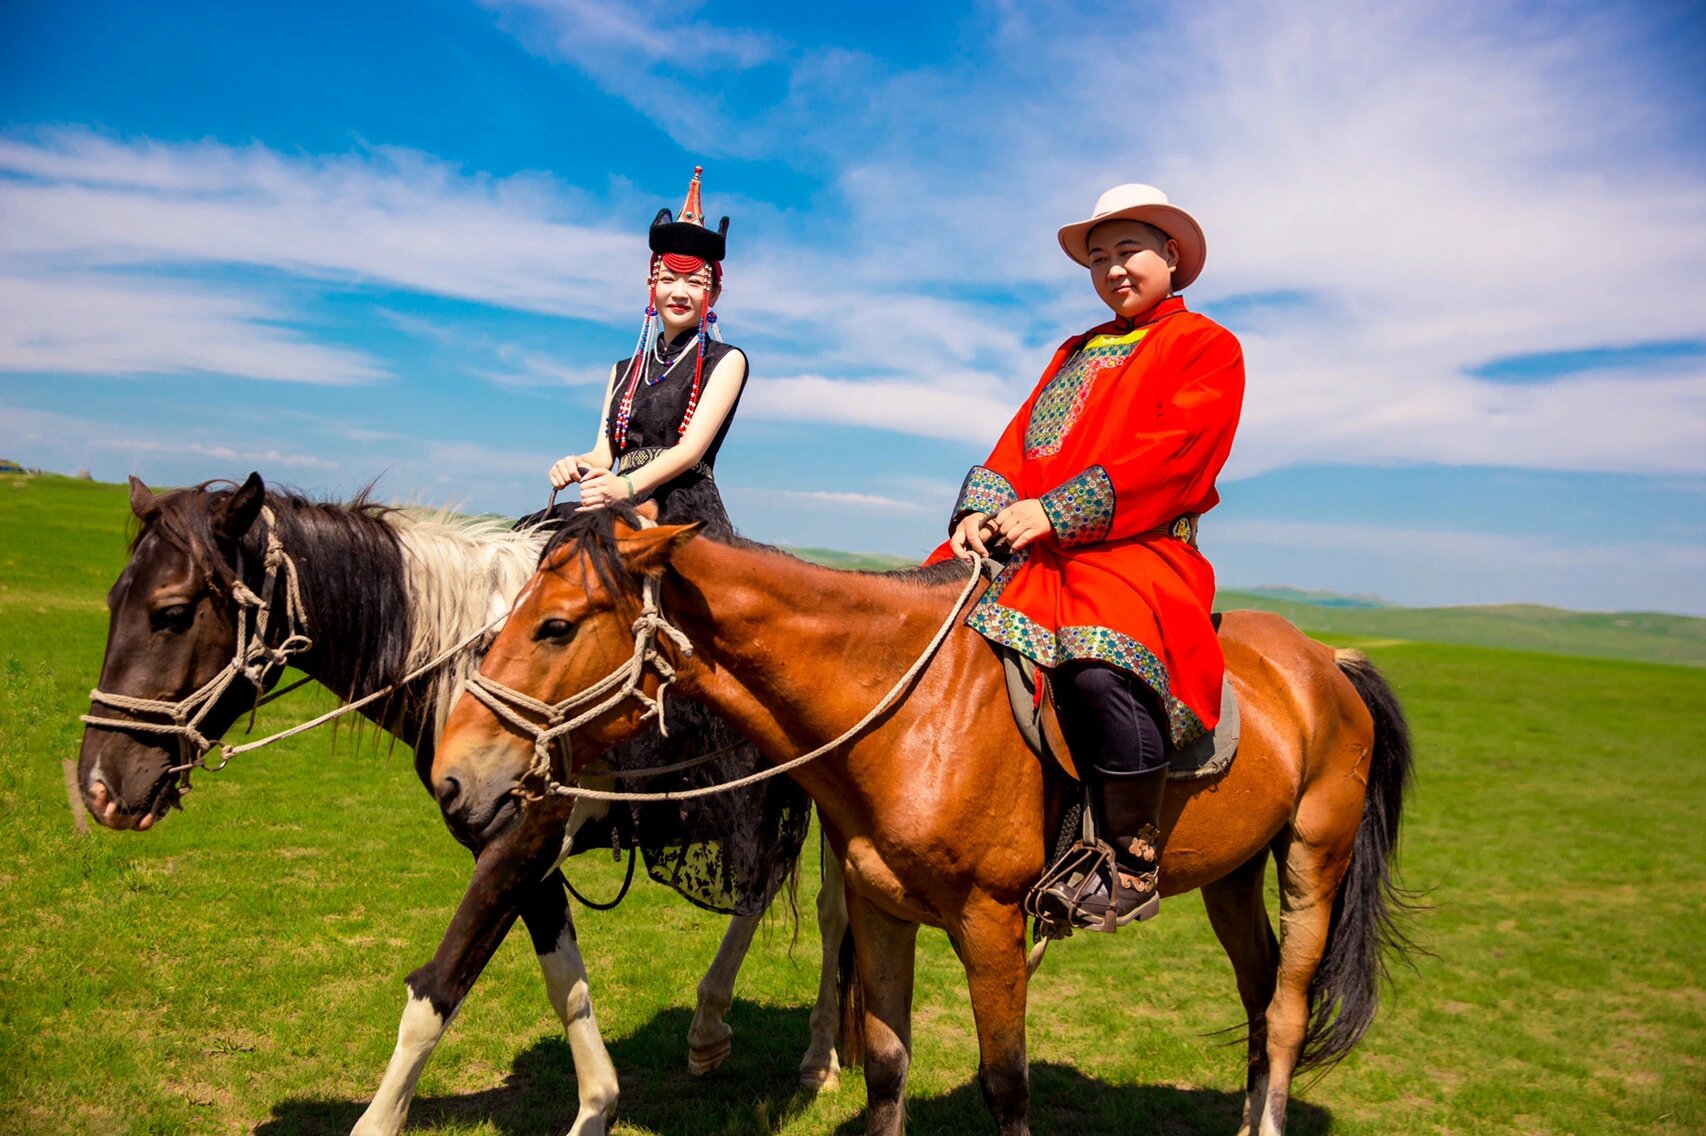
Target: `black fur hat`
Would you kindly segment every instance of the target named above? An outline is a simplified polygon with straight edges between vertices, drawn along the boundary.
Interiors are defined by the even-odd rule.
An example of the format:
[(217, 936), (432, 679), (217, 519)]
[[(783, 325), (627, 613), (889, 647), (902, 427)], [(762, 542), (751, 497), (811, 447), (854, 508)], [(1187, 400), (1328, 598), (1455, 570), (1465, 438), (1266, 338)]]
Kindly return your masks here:
[(725, 257), (729, 217), (723, 217), (717, 230), (713, 232), (705, 227), (700, 190), (701, 168), (696, 166), (679, 220), (675, 219), (667, 208), (659, 211), (650, 227), (649, 242), (652, 252), (659, 255), (670, 254), (689, 256), (715, 263), (721, 262)]
[(716, 231), (708, 229), (700, 223), (674, 221), (670, 209), (660, 209), (649, 231), (649, 246), (654, 253), (691, 256), (710, 262), (721, 262), (725, 257), (729, 217), (723, 217)]

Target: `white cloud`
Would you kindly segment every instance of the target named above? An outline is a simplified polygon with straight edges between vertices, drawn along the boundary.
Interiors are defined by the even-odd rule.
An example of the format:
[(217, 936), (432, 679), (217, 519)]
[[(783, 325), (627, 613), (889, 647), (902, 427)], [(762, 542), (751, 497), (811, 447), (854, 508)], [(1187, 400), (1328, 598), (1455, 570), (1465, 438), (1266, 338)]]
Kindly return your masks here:
[[(1638, 18), (1483, 6), (1158, 6), (1141, 39), (1166, 49), (1131, 51), (1089, 31), (1126, 12), (996, 5), (981, 15), (976, 49), (911, 69), (838, 48), (801, 46), (711, 20), (699, 6), (617, 6), (581, 0), (490, 0), (501, 22), (541, 52), (581, 67), (700, 151), (795, 163), (825, 182), (807, 202), (707, 201), (739, 225), (724, 325), (756, 355), (745, 413), (990, 443), (1058, 339), (1098, 316), (1081, 278), (1054, 248), (1053, 232), (1113, 180), (1151, 178), (1200, 215), (1210, 231), (1211, 258), (1197, 300), (1280, 290), (1311, 302), (1234, 321), (1247, 346), (1251, 387), (1229, 478), (1301, 462), (1458, 462), (1578, 471), (1706, 472), (1706, 367), (1646, 379), (1585, 375), (1552, 384), (1503, 386), (1463, 374), (1489, 357), (1603, 344), (1706, 337), (1706, 194), (1688, 161), (1653, 143), (1676, 113), (1639, 69)], [(0, 365), (48, 370), (200, 370), (341, 382), (374, 377), (385, 365), (279, 324), (290, 313), (251, 278), (303, 280), (326, 292), (383, 287), (606, 323), (624, 347), (634, 319), (644, 241), (632, 219), (660, 203), (621, 185), (600, 199), (568, 183), (605, 184), (603, 171), (492, 178), (425, 155), (377, 147), (342, 156), (287, 155), (260, 145), (165, 144), (71, 131), (0, 140), (0, 270), (53, 292), (54, 304), (13, 297), (50, 335), (0, 334)], [(598, 382), (605, 367), (475, 336), (463, 338), (466, 372), (513, 385)], [(744, 116), (713, 98), (675, 99), (670, 84), (775, 71), (777, 104)], [(251, 274), (208, 297), (182, 275), (230, 266)]]
[(779, 502), (863, 513), (891, 514), (895, 513), (935, 515), (940, 512), (939, 503), (926, 504), (883, 495), (846, 491), (817, 491), (756, 488), (733, 486), (728, 490), (731, 496), (744, 497), (757, 501)]
[[(38, 460), (50, 468), (69, 469), (92, 466), (98, 457), (111, 456), (127, 462), (125, 472), (142, 472), (149, 463), (165, 460), (171, 469), (207, 468), (206, 462), (220, 462), (217, 471), (202, 476), (228, 476), (237, 465), (246, 469), (282, 466), (293, 470), (323, 472), (338, 471), (340, 464), (319, 454), (242, 444), (206, 442), (182, 437), (147, 436), (147, 429), (50, 412), (0, 405), (0, 448), (48, 455)], [(202, 475), (178, 480), (199, 481)], [(110, 467), (102, 475), (113, 476)]]
[(307, 334), (281, 325), (289, 313), (257, 298), (230, 294), (207, 287), (144, 278), (49, 275), (30, 277), (0, 274), (0, 371), (81, 373), (128, 376), (196, 371), (234, 377), (328, 384), (356, 383), (387, 377), (385, 367), (366, 353), (312, 342)]

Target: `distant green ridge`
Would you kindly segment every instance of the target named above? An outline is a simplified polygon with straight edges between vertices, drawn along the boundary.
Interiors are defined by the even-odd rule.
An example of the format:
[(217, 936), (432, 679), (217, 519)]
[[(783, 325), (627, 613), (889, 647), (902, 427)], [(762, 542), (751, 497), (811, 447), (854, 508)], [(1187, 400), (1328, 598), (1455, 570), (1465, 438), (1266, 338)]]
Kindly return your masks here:
[[(1336, 598), (1371, 601), (1371, 597), (1337, 597), (1332, 593), (1284, 588), (1264, 588), (1221, 591), (1215, 600), (1217, 609), (1249, 608), (1277, 612), (1307, 631), (1336, 641), (1355, 640), (1432, 642), (1706, 667), (1706, 619), (1657, 612), (1582, 613), (1531, 604), (1432, 608), (1358, 607), (1330, 602)], [(125, 562), (124, 540), (130, 521), (126, 487), (52, 475), (24, 474), (0, 480), (0, 616), (16, 610), (56, 610), (68, 604), (100, 605), (98, 600)], [(909, 567), (917, 562), (907, 557), (806, 547), (788, 550), (806, 560), (842, 569), (878, 571)]]
[(1290, 601), (1257, 592), (1226, 590), (1216, 595), (1216, 609), (1252, 608), (1281, 614), (1307, 631), (1330, 636), (1458, 644), (1706, 667), (1706, 619), (1671, 614), (1638, 612), (1584, 613), (1531, 604), (1422, 608), (1354, 608)]

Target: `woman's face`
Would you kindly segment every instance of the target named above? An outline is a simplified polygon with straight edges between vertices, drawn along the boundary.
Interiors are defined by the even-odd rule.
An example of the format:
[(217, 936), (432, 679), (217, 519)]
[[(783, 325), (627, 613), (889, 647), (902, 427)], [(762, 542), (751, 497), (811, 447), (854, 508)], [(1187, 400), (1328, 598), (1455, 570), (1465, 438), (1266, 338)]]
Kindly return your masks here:
[(1123, 218), (1101, 223), (1088, 234), (1089, 270), (1098, 295), (1116, 315), (1128, 318), (1136, 317), (1170, 294), (1172, 273), (1179, 259), (1177, 242), (1160, 234), (1145, 223)]
[(653, 283), (653, 302), (668, 334), (672, 337), (687, 329), (697, 327), (707, 307), (715, 305), (719, 292), (711, 286), (712, 274), (708, 265), (686, 273), (676, 272), (660, 262)]

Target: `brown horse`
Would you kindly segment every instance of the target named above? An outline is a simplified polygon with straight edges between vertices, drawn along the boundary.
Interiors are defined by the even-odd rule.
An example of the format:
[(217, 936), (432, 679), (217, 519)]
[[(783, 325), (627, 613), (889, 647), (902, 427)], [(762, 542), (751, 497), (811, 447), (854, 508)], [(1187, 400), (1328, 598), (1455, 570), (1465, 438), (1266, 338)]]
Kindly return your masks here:
[[(1294, 1072), (1342, 1057), (1372, 1020), (1383, 971), (1382, 948), (1403, 946), (1391, 922), (1400, 909), (1389, 875), (1410, 761), (1406, 728), (1393, 693), (1363, 656), (1322, 646), (1272, 614), (1231, 612), (1219, 626), (1230, 673), (1243, 705), (1242, 750), (1226, 772), (1210, 780), (1175, 783), (1166, 803), (1162, 894), (1202, 889), (1213, 927), (1231, 958), (1248, 1020), (1248, 1077), (1243, 1132), (1280, 1136)], [(916, 933), (920, 923), (945, 929), (966, 970), (980, 1047), (979, 1083), (1002, 1134), (1028, 1132), (1026, 923), (1019, 904), (1041, 873), (1066, 792), (1028, 749), (1006, 709), (1002, 667), (985, 640), (958, 625), (900, 702), (856, 738), (792, 773), (814, 799), (844, 871), (865, 1017), (869, 1131), (902, 1132)], [(691, 656), (663, 641), (660, 649), (679, 673), (672, 692), (713, 706), (778, 763), (833, 740), (862, 717), (921, 654), (967, 577), (963, 564), (898, 576), (851, 573), (808, 565), (770, 548), (693, 539), (692, 527), (640, 527), (638, 518), (604, 513), (559, 534), (488, 655), (480, 673), (545, 703), (561, 702), (623, 666), (632, 655), (643, 577), (658, 578), (661, 611), (694, 644)], [(516, 841), (561, 806), (520, 808), (514, 791), (529, 782), (534, 740), (469, 696), (455, 704), (432, 769), (436, 792), (453, 828)], [(590, 721), (568, 739), (575, 766), (646, 727), (630, 702)], [(1262, 896), (1268, 854), (1278, 861), (1284, 939), (1276, 942)]]
[[(253, 706), (259, 690), (247, 676), (220, 690), (216, 680), (237, 653), (242, 631), (254, 632), (256, 616), (235, 599), (247, 593), (270, 608), (263, 647), (278, 650), (293, 629), (309, 640), (287, 660), (348, 701), (382, 689), (477, 634), (503, 612), (537, 566), (546, 539), (543, 530), (512, 531), (506, 522), (464, 517), (422, 517), (364, 502), (326, 503), (267, 488), (256, 473), (241, 485), (211, 484), (157, 495), (132, 478), (131, 507), (139, 523), (129, 561), (109, 594), (110, 625), (99, 690), (123, 698), (179, 703), (203, 688), (215, 691), (195, 729), (214, 741)], [(553, 869), (516, 878), (511, 871), (514, 854), (482, 855), (456, 925), (471, 931), (408, 978), (410, 997), (390, 1067), (357, 1132), (390, 1135), (402, 1125), (416, 1081), (449, 1014), (465, 992), (443, 954), (477, 944), (487, 958), (519, 916), (530, 932), (552, 1005), (562, 1019), (575, 1062), (580, 1103), (576, 1134), (600, 1134), (617, 1098), (616, 1074), (598, 1032), (561, 873)], [(166, 714), (99, 702), (93, 715), (112, 723), (86, 729), (79, 766), (80, 790), (94, 818), (111, 828), (147, 831), (180, 801), (182, 751)], [(414, 749), (416, 771), (429, 789), (432, 754), (451, 694), (476, 657), (468, 651), (360, 712)], [(690, 1069), (706, 1073), (728, 1056), (730, 1031), (723, 1018), (760, 916), (735, 917), (698, 992), (698, 1005), (689, 1033)], [(845, 925), (838, 880), (818, 909), (829, 946), (801, 1080), (814, 1089), (836, 1083), (834, 957)], [(605, 805), (562, 816), (547, 855), (599, 846), (598, 840), (575, 840), (583, 824), (601, 819)], [(275, 543), (294, 568), (268, 576), (266, 549)], [(280, 665), (253, 674), (263, 686), (277, 680)], [(503, 892), (510, 902), (493, 909), (479, 897)], [(302, 605), (292, 617), (291, 578)]]

